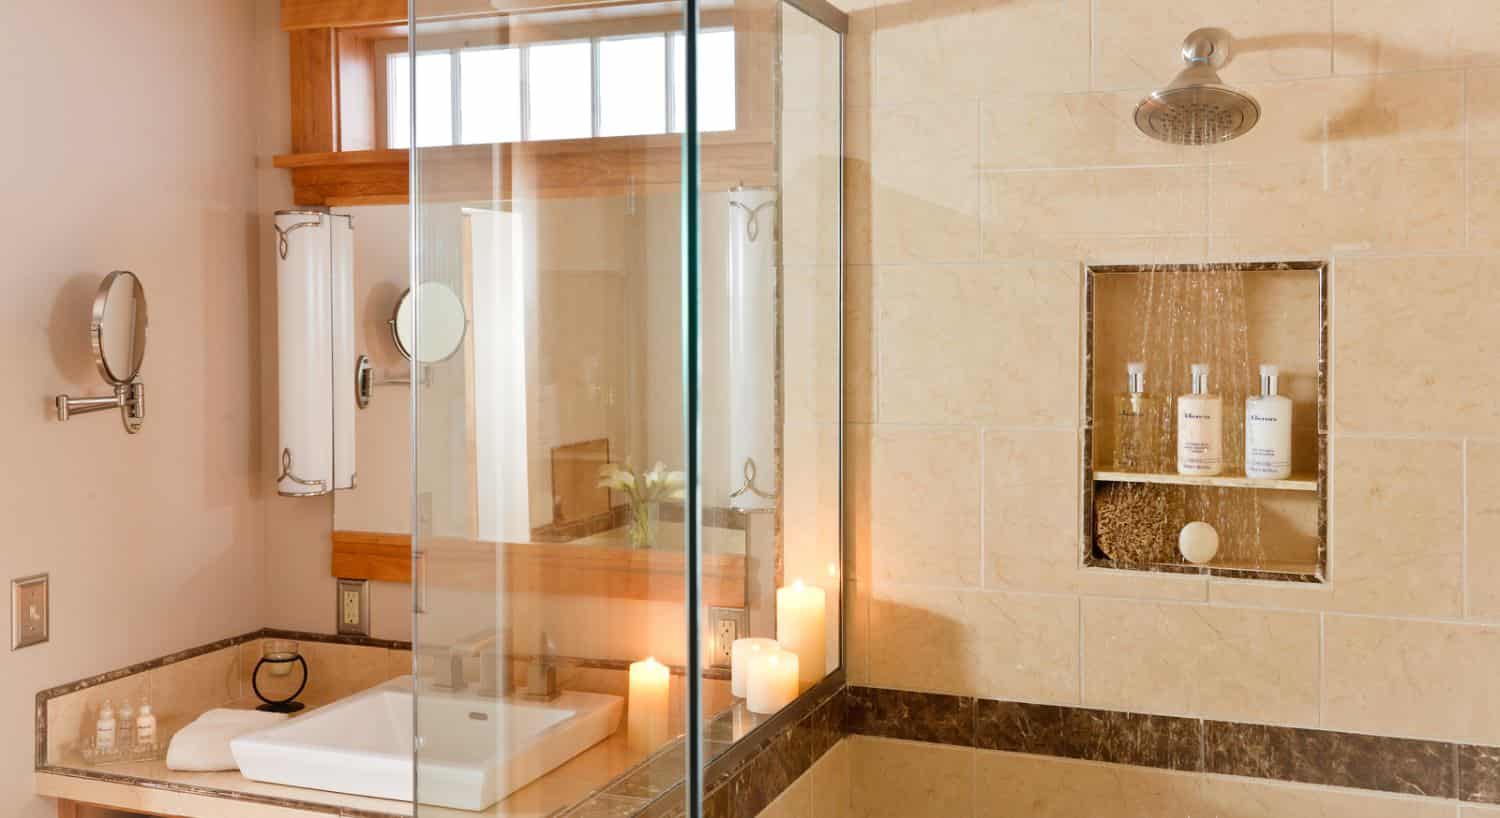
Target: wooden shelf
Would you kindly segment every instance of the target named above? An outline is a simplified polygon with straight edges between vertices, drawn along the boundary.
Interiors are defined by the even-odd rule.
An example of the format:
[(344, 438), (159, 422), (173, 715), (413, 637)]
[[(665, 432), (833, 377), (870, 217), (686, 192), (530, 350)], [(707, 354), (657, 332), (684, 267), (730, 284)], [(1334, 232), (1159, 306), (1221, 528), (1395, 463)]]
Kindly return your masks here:
[[(663, 185), (680, 184), (681, 137), (677, 135), (652, 135), (483, 145), (422, 148), (424, 196), (446, 199), (505, 199), (522, 196), (543, 198), (617, 195)], [(370, 150), (290, 154), (275, 157), (274, 166), (292, 172), (296, 204), (333, 206), (408, 203), (408, 150)], [(704, 189), (727, 189), (737, 184), (763, 185), (775, 182), (775, 150), (770, 135), (732, 132), (703, 136), (700, 169)]]
[(1258, 479), (1241, 476), (1191, 476), (1172, 473), (1141, 473), (1110, 471), (1099, 471), (1094, 474), (1094, 482), (1137, 483), (1234, 488), (1245, 488), (1284, 491), (1318, 492), (1318, 481), (1315, 475), (1294, 475), (1291, 479), (1279, 480)]

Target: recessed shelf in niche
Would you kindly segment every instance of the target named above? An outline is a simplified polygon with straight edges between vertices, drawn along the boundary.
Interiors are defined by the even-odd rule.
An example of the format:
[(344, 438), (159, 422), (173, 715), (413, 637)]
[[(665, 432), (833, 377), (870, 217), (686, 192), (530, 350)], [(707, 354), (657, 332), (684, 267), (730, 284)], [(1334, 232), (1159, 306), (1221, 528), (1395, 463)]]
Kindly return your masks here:
[[(1086, 566), (1278, 581), (1323, 582), (1326, 569), (1327, 446), (1327, 265), (1317, 261), (1298, 261), (1085, 267), (1085, 317), (1082, 554)], [(1251, 478), (1245, 471), (1245, 399), (1262, 393), (1258, 368), (1263, 363), (1279, 367), (1278, 392), (1292, 401), (1290, 475), (1279, 479)], [(1191, 391), (1191, 365), (1209, 364), (1209, 391), (1222, 396), (1223, 466), (1215, 476), (1185, 475), (1177, 472), (1177, 397)], [(1145, 391), (1155, 397), (1153, 420), (1133, 433), (1116, 416), (1116, 397), (1128, 391), (1127, 364), (1145, 362)], [(1178, 552), (1178, 536), (1185, 524), (1207, 521), (1218, 534), (1219, 550), (1208, 563), (1190, 563)]]

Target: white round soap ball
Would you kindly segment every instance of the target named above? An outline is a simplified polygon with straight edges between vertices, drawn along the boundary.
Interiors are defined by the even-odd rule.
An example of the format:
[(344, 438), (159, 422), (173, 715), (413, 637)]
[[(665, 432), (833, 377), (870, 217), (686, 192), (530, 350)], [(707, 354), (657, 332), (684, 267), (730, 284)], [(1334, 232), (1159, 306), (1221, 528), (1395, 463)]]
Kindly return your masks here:
[(1183, 557), (1188, 561), (1195, 564), (1206, 564), (1213, 559), (1219, 549), (1219, 536), (1215, 528), (1206, 522), (1194, 521), (1184, 526), (1179, 535), (1179, 549)]

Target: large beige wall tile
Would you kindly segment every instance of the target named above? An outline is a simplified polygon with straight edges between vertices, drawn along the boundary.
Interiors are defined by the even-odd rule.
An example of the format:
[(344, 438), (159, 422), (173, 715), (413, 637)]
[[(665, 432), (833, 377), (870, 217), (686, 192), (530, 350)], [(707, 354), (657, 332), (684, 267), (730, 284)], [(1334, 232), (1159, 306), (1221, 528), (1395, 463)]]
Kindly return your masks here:
[(1146, 5), (1136, 0), (1096, 0), (1093, 31), (1094, 53), (1094, 82), (1096, 88), (1153, 88), (1166, 84), (1183, 66), (1180, 54), (1182, 39), (1195, 28), (1210, 26), (1227, 28), (1236, 38), (1236, 50), (1223, 77), (1231, 83), (1321, 75), (1330, 71), (1330, 0), (1157, 0)]
[(1500, 692), (1492, 682), (1500, 667), (1500, 628), (1439, 622), (1328, 615), (1325, 619), (1325, 684), (1322, 698), (1325, 728), (1358, 732), (1490, 744), (1500, 743)]
[(1466, 83), (1466, 106), (1471, 157), (1500, 158), (1500, 68), (1465, 71)]
[(1083, 602), (1084, 704), (1107, 708), (1265, 723), (1308, 725), (1317, 724), (1319, 679), (1319, 618), (1315, 614), (1087, 598)]
[(1339, 438), (1333, 442), (1329, 534), (1330, 566), (1329, 579), (1334, 596), (1330, 607), (1347, 611), (1435, 616), (1460, 616), (1463, 533), (1462, 446), (1452, 441)]
[(933, 104), (916, 104), (870, 110), (870, 175), (869, 180), (871, 260), (886, 264), (916, 261), (969, 261), (978, 258), (978, 102)]
[(984, 98), (980, 111), (980, 165), (984, 170), (1052, 169), (1143, 164), (1187, 164), (1200, 162), (1205, 154), (1186, 147), (1170, 145), (1147, 137), (1133, 126), (1133, 112), (1141, 96), (1133, 92), (1111, 93), (1005, 95)]
[(1320, 787), (1211, 775), (1202, 777), (1197, 808), (1203, 815), (1215, 818), (1344, 818), (1349, 815), (1364, 818), (1454, 818), (1453, 802), (1439, 799), (1397, 796), (1343, 789)]
[(989, 586), (1020, 590), (1045, 590), (1068, 584), (1080, 567), (1079, 518), (1080, 433), (1071, 429), (1041, 430), (986, 429), (984, 433), (984, 583)]
[(1460, 806), (1459, 818), (1500, 818), (1500, 807), (1492, 807), (1466, 804)]
[(1469, 164), (1470, 182), (1468, 197), (1469, 210), (1468, 214), (1469, 246), (1473, 251), (1500, 252), (1500, 157), (1474, 157)]
[(849, 740), (842, 740), (826, 753), (814, 764), (809, 773), (812, 779), (812, 818), (852, 818), (851, 765), (852, 753)]
[(1159, 818), (1196, 815), (1198, 775), (1145, 768), (978, 750), (976, 768), (978, 783), (975, 818), (1081, 818), (1086, 815), (1113, 818)]
[(985, 93), (1031, 91), (1076, 91), (1088, 89), (1089, 7), (1087, 0), (1016, 0), (1004, 3), (978, 4), (964, 0), (886, 0), (877, 6), (873, 42), (875, 56), (871, 90), (872, 104), (879, 106), (931, 100), (973, 99)]
[(868, 266), (849, 265), (844, 270), (843, 314), (844, 419), (849, 422), (869, 423), (878, 419), (875, 410), (878, 385), (876, 305), (874, 269)]
[(850, 582), (845, 584), (847, 605), (846, 610), (847, 621), (845, 631), (846, 644), (845, 651), (847, 679), (850, 684), (864, 685), (869, 683), (870, 621), (870, 594), (866, 583)]
[(211, 708), (222, 706), (242, 696), (249, 689), (240, 670), (240, 647), (233, 646), (147, 671), (153, 709), (162, 720), (176, 723), (193, 718)]
[(1340, 262), (1335, 272), (1333, 420), (1337, 429), (1356, 432), (1490, 436), (1500, 423), (1500, 370), (1492, 365), (1500, 354), (1500, 324), (1493, 319), (1500, 311), (1500, 259), (1474, 257), (1353, 259)]
[(970, 749), (865, 737), (850, 738), (853, 814), (859, 818), (963, 818), (972, 814), (974, 807), (974, 751)]
[(869, 548), (873, 578), (879, 582), (979, 585), (980, 579), (980, 442), (978, 429), (877, 426), (873, 432), (869, 481)]
[(1077, 703), (1079, 617), (1076, 597), (891, 586), (877, 586), (872, 594), (869, 655), (871, 684), (878, 687), (933, 691), (990, 698), (1055, 703)]
[(841, 287), (840, 268), (835, 265), (802, 266), (789, 264), (784, 267), (781, 298), (783, 348), (789, 351), (782, 364), (783, 416), (787, 422), (836, 423), (839, 419), (840, 393), (840, 293)]
[(1500, 617), (1500, 443), (1469, 441), (1465, 448), (1466, 503), (1466, 569), (1467, 615), (1479, 617)]
[(1326, 162), (1229, 165), (1214, 171), (1211, 204), (1215, 251), (1222, 256), (1281, 253), (1320, 255), (1381, 252), (1452, 251), (1463, 249), (1465, 238), (1465, 212), (1462, 197), (1455, 194), (1464, 188), (1464, 163), (1461, 158), (1411, 159), (1333, 156)]
[(1140, 167), (1074, 170), (1046, 170), (985, 173), (981, 179), (981, 251), (986, 259), (1041, 258), (1068, 259), (1134, 254), (1137, 261), (1162, 261), (1202, 252), (1203, 243), (1192, 238), (1208, 231), (1207, 170), (1201, 167)]
[(1333, 7), (1333, 22), (1335, 37), (1334, 70), (1341, 74), (1394, 71), (1500, 63), (1500, 20), (1491, 4), (1472, 0), (1435, 0), (1416, 6), (1404, 0), (1337, 0)]
[(876, 427), (866, 424), (846, 424), (844, 430), (844, 468), (843, 475), (845, 498), (844, 521), (844, 533), (849, 546), (846, 552), (844, 571), (847, 577), (866, 585), (873, 580), (871, 493), (874, 479), (873, 442)]
[(1078, 415), (1078, 270), (1075, 264), (1057, 264), (897, 267), (881, 268), (877, 285), (880, 388), (878, 411), (882, 422), (919, 423), (958, 423), (981, 422), (1003, 425), (1052, 426), (1074, 423)]

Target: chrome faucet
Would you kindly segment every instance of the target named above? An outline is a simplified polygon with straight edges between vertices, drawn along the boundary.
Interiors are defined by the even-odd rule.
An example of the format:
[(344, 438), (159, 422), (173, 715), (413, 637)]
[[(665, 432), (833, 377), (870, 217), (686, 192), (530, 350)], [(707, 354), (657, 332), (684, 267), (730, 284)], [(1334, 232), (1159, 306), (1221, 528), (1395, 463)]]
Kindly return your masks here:
[(555, 646), (547, 634), (542, 632), (538, 654), (528, 667), (527, 682), (524, 695), (529, 699), (549, 701), (557, 698), (562, 693), (557, 678)]
[[(442, 661), (438, 662), (432, 687), (437, 690), (457, 692), (467, 689), (464, 667), (465, 657), (498, 656), (503, 659), (503, 653), (495, 649), (502, 634), (498, 629), (490, 628), (475, 633), (456, 642), (447, 649), (445, 658), (440, 651), (439, 659), (446, 658), (446, 670)], [(502, 695), (504, 691), (496, 682), (495, 662), (486, 662), (481, 665), (481, 695)]]

